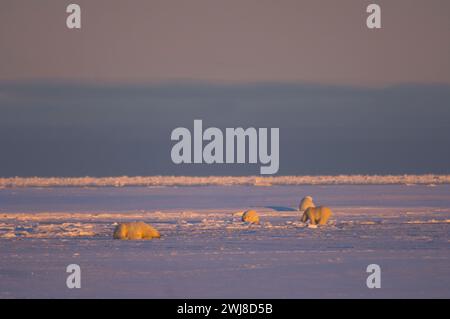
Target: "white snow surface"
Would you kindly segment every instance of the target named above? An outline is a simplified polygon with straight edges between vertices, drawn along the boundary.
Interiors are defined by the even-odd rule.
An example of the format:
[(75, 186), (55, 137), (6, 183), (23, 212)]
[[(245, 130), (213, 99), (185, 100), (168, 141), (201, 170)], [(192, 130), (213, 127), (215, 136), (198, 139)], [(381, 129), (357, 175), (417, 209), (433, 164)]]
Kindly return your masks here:
[[(0, 189), (0, 298), (104, 298), (350, 298), (398, 298), (450, 298), (450, 185), (437, 185), (433, 187), (425, 185), (296, 185), (261, 187), (240, 185), (226, 186), (154, 187), (29, 187)], [(302, 196), (312, 195), (318, 205), (330, 206), (335, 214), (327, 226), (311, 228), (300, 222), (296, 208)], [(142, 221), (150, 223), (160, 231), (162, 238), (149, 241), (120, 241), (111, 239), (115, 224), (125, 221)], [(373, 263), (380, 264), (382, 272), (382, 289), (368, 289), (366, 285), (366, 266)], [(74, 263), (80, 265), (82, 272), (82, 289), (66, 288), (66, 266)], [(240, 215), (248, 208), (257, 210), (261, 218), (261, 225), (249, 225), (241, 222)]]

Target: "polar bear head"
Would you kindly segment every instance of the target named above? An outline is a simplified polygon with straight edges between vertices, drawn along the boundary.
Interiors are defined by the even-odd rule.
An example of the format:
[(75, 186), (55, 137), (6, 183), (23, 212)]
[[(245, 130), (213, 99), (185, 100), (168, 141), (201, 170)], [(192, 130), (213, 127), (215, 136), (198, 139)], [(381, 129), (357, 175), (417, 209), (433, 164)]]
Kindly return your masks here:
[(315, 207), (315, 205), (311, 196), (305, 196), (301, 201), (299, 207), (299, 211), (305, 211), (310, 207)]

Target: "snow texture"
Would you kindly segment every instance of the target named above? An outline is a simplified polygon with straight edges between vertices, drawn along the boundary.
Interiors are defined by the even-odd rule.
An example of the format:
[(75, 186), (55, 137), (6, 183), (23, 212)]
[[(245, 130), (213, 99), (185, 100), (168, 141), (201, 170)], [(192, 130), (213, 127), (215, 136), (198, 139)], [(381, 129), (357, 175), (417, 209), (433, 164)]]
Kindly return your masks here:
[[(345, 298), (350, 297), (387, 298), (450, 297), (450, 185), (425, 186), (385, 185), (299, 185), (266, 187), (246, 186), (142, 187), (113, 188), (109, 187), (0, 188), (0, 298), (98, 297), (191, 298)], [(327, 225), (310, 228), (300, 221), (301, 213), (297, 211), (299, 202), (307, 193), (333, 210), (333, 216)], [(118, 223), (142, 221), (153, 225), (161, 234), (160, 240), (142, 241), (116, 241), (111, 237)], [(66, 288), (66, 266), (74, 263), (80, 265), (82, 272), (82, 289)], [(374, 263), (380, 265), (382, 272), (381, 289), (368, 289), (366, 285), (366, 266)], [(256, 209), (260, 218), (260, 225), (241, 222), (242, 211)]]

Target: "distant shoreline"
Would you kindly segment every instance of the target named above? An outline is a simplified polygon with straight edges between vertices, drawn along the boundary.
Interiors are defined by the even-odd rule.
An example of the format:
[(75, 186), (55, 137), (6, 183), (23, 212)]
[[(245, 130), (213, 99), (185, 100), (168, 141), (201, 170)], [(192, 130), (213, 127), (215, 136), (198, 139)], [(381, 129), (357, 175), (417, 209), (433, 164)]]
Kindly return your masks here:
[(302, 176), (216, 176), (208, 176), (204, 177), (196, 176), (140, 176), (130, 177), (126, 176), (114, 177), (24, 177), (0, 178), (0, 188), (29, 187), (122, 187), (139, 186), (143, 187), (150, 186), (232, 186), (236, 185), (257, 186), (298, 185), (408, 185), (426, 185), (431, 186), (435, 185), (450, 184), (450, 175), (443, 175), (428, 174), (424, 175), (342, 175)]

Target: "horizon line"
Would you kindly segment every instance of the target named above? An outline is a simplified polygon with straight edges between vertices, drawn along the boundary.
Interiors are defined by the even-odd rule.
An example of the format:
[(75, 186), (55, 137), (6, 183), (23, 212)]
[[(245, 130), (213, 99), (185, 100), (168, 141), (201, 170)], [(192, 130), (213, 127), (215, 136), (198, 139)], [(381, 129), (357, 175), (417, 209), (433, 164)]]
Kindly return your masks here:
[(167, 186), (256, 186), (307, 185), (423, 185), (432, 186), (450, 184), (450, 174), (426, 174), (414, 175), (410, 174), (384, 175), (373, 175), (356, 174), (352, 175), (299, 175), (265, 176), (252, 175), (244, 176), (186, 176), (164, 175), (142, 176), (128, 176), (94, 177), (87, 176), (81, 177), (0, 177), (0, 188), (29, 187), (128, 187), (132, 186), (136, 187)]
[(359, 84), (323, 82), (298, 80), (275, 81), (269, 80), (247, 81), (235, 80), (237, 81), (221, 80), (206, 80), (183, 78), (178, 79), (156, 80), (136, 81), (104, 80), (57, 78), (29, 78), (25, 79), (14, 79), (8, 80), (0, 79), (0, 85), (35, 85), (40, 86), (53, 85), (60, 85), (86, 87), (111, 88), (121, 87), (140, 88), (177, 87), (202, 87), (223, 88), (246, 87), (283, 86), (294, 86), (331, 88), (354, 89), (381, 90), (386, 89), (408, 87), (445, 87), (450, 88), (450, 83), (444, 82), (425, 82), (403, 81), (394, 83), (378, 84), (367, 84), (359, 83)]

